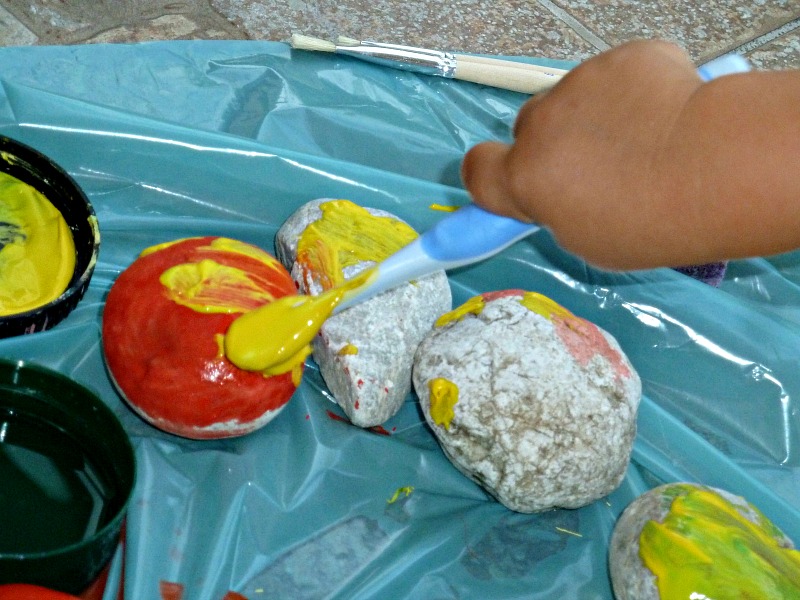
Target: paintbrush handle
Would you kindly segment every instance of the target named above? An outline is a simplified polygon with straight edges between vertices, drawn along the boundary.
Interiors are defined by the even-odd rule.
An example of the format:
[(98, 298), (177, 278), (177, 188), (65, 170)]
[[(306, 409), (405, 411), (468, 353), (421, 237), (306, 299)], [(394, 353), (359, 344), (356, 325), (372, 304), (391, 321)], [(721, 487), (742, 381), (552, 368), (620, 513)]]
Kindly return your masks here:
[(550, 67), (529, 63), (497, 58), (464, 54), (455, 54), (456, 61), (490, 65), (499, 68), (513, 68), (542, 73), (558, 78), (563, 77), (569, 70), (554, 67)]
[(474, 57), (465, 60), (460, 54), (457, 58), (454, 79), (471, 82), (528, 94), (535, 94), (551, 89), (561, 78), (564, 73), (558, 73), (553, 68), (544, 71), (540, 68), (531, 68), (527, 65), (505, 60)]

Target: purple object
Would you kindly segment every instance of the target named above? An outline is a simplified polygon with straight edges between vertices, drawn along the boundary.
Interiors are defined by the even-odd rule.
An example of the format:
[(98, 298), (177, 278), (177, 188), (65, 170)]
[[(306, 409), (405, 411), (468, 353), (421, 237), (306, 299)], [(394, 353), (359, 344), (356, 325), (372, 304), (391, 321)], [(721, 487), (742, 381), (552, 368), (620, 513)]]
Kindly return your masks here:
[(724, 278), (727, 266), (727, 261), (715, 262), (698, 265), (678, 267), (674, 270), (715, 287), (719, 286)]

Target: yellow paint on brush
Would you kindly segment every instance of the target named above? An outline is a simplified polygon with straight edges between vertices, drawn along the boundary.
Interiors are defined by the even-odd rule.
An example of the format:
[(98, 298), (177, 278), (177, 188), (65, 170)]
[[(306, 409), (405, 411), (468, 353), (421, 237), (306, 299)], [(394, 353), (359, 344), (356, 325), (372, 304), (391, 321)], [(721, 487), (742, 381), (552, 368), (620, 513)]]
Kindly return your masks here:
[[(239, 368), (275, 375), (287, 372), (303, 362), (311, 352), (311, 343), (324, 322), (349, 294), (370, 283), (376, 274), (374, 267), (361, 273), (341, 286), (327, 291), (317, 296), (285, 296), (239, 317), (230, 325), (225, 337), (225, 352), (228, 359)], [(263, 336), (263, 331), (270, 331), (270, 336)]]
[(444, 378), (435, 378), (428, 381), (428, 385), (430, 394), (430, 416), (434, 423), (443, 427), (448, 430), (455, 415), (454, 408), (458, 401), (458, 397), (459, 391), (457, 386), (452, 382)]
[(58, 209), (43, 195), (31, 186), (6, 173), (0, 173), (0, 316), (23, 313), (45, 305), (59, 297), (67, 288), (74, 272), (76, 261), (76, 251), (73, 238), (68, 225)]
[(485, 302), (483, 297), (479, 295), (471, 298), (457, 308), (442, 315), (437, 319), (434, 325), (436, 327), (442, 327), (450, 323), (459, 321), (469, 314), (479, 315), (485, 307)]
[[(272, 375), (288, 372), (303, 362), (311, 351), (310, 345), (324, 322), (339, 304), (373, 282), (379, 272), (373, 267), (346, 281), (343, 269), (367, 261), (381, 262), (418, 236), (411, 228), (395, 218), (373, 216), (366, 210), (346, 200), (335, 200), (321, 203), (322, 217), (307, 227), (298, 242), (297, 261), (306, 271), (314, 274), (325, 291), (317, 296), (287, 296), (241, 316), (234, 321), (226, 333), (225, 350), (227, 358), (241, 369), (260, 371)], [(258, 333), (268, 330), (271, 335), (265, 336)]]
[(744, 518), (733, 504), (713, 491), (689, 486), (678, 486), (669, 511), (662, 523), (648, 521), (640, 534), (640, 555), (644, 563), (657, 578), (656, 584), (662, 598), (687, 599), (693, 597), (720, 600), (730, 598), (800, 598), (800, 551), (779, 546), (775, 540), (776, 528), (764, 515), (751, 506), (752, 511), (757, 515), (756, 524)]

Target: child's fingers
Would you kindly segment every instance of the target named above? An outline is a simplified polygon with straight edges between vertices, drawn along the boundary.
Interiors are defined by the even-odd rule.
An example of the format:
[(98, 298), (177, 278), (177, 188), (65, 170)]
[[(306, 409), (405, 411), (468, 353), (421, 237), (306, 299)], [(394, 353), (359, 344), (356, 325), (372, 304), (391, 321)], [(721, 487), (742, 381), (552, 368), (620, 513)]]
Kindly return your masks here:
[(461, 170), (462, 181), (476, 204), (492, 212), (512, 217), (525, 221), (530, 221), (530, 217), (520, 210), (512, 193), (508, 163), (510, 146), (497, 142), (485, 142), (475, 146), (465, 155)]

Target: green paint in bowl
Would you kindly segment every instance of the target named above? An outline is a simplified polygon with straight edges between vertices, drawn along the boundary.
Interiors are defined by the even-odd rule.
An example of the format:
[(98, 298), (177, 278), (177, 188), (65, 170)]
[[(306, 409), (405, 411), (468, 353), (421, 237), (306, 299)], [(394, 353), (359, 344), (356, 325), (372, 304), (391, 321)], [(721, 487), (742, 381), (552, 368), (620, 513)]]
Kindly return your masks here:
[(135, 458), (129, 438), (114, 413), (92, 392), (60, 373), (24, 362), (0, 361), (0, 524), (0, 583), (32, 583), (71, 593), (79, 593), (92, 583), (111, 558), (119, 542), (124, 519), (135, 482)]

